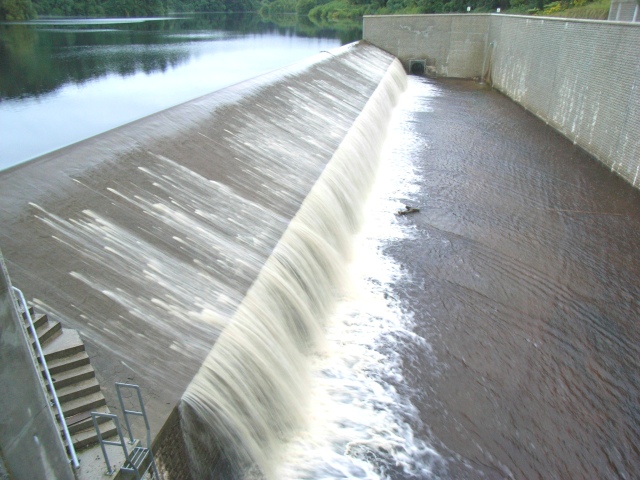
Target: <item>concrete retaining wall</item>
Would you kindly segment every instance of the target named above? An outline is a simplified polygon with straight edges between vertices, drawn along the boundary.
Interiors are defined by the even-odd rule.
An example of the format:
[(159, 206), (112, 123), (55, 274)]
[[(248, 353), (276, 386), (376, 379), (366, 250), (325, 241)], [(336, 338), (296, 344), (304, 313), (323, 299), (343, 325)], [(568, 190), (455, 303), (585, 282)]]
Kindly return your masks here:
[[(153, 441), (152, 448), (157, 467), (161, 475), (167, 479), (177, 479), (188, 480), (192, 479), (189, 463), (189, 459), (180, 422), (180, 417), (178, 407), (174, 407), (167, 420)], [(216, 462), (216, 459), (211, 459), (212, 464)]]
[(494, 86), (547, 122), (575, 143), (579, 145), (635, 186), (640, 187), (640, 57), (637, 50), (640, 45), (640, 25), (587, 22), (495, 16), (491, 22), (491, 79)]
[(485, 57), (490, 19), (489, 15), (419, 15), (369, 16), (364, 18), (363, 39), (397, 56), (409, 72), (412, 61), (426, 61), (427, 73), (439, 76), (465, 78), (472, 78), (480, 75)]
[(0, 470), (0, 478), (8, 477), (16, 480), (49, 479), (72, 480), (74, 477), (39, 377), (40, 373), (35, 364), (21, 321), (15, 308), (9, 277), (1, 253), (0, 255), (0, 393), (0, 461), (5, 465)]
[(408, 70), (411, 61), (420, 58), (426, 59), (432, 73), (440, 76), (487, 79), (498, 89), (548, 123), (636, 187), (640, 187), (640, 65), (640, 28), (640, 24), (497, 15), (423, 15), (388, 17), (378, 16), (364, 17), (364, 39), (399, 57)]

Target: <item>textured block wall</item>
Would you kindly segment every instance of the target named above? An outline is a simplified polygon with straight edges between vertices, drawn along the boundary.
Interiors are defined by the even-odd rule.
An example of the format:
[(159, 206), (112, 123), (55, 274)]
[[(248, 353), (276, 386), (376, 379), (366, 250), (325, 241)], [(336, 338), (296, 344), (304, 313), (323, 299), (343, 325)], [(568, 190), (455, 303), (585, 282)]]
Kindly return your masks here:
[(165, 423), (154, 439), (152, 449), (158, 470), (165, 479), (172, 479), (191, 480), (191, 475), (187, 451), (182, 432), (178, 407), (175, 407)]
[(640, 25), (587, 21), (574, 21), (520, 17), (492, 16), (489, 39), (491, 79), (493, 86), (512, 98), (593, 155), (636, 187), (640, 186), (640, 52)]
[(612, 0), (609, 13), (608, 20), (613, 21), (636, 22), (640, 22), (640, 4), (635, 0)]
[(640, 24), (499, 15), (459, 15), (370, 16), (364, 18), (364, 39), (397, 56), (407, 68), (412, 59), (426, 58), (432, 67), (428, 72), (440, 76), (471, 78), (483, 77), (495, 87), (545, 121), (635, 186), (640, 188), (640, 49)]
[(462, 78), (472, 78), (480, 75), (485, 57), (490, 17), (486, 15), (467, 15), (452, 14), (448, 15), (418, 15), (372, 16), (365, 17), (363, 25), (363, 39), (393, 54), (400, 59), (408, 72), (411, 60), (426, 60), (428, 73), (439, 76)]

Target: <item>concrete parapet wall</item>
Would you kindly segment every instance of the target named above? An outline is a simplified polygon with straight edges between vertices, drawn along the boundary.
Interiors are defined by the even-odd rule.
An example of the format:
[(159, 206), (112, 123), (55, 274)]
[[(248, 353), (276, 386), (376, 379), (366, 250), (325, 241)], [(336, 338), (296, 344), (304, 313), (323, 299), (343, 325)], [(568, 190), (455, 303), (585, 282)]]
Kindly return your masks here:
[(486, 48), (490, 17), (486, 15), (468, 15), (448, 14), (446, 15), (418, 15), (372, 16), (365, 17), (363, 28), (363, 39), (397, 56), (409, 72), (411, 61), (426, 61), (427, 72), (439, 76), (463, 78), (478, 77), (482, 69)]
[(640, 24), (499, 15), (423, 15), (388, 17), (364, 17), (364, 39), (399, 57), (407, 69), (411, 59), (423, 58), (432, 63), (430, 71), (439, 76), (474, 78), (481, 77), (491, 82), (493, 86), (548, 123), (636, 187), (640, 186), (640, 74), (640, 56), (637, 49), (640, 44)]

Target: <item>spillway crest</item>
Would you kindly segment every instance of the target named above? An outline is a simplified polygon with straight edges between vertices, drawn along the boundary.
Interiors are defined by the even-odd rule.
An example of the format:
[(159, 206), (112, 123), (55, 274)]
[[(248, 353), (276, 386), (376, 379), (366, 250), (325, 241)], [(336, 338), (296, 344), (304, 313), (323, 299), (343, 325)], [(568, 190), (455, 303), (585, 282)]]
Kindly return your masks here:
[(375, 176), (379, 152), (390, 114), (407, 80), (400, 62), (396, 60), (391, 65), (292, 220), (252, 286), (182, 397), (180, 408), (181, 422), (194, 478), (241, 478), (252, 477), (272, 478), (280, 446), (303, 421), (307, 393), (308, 355), (323, 337), (323, 324), (339, 293), (344, 267), (349, 258), (353, 235), (358, 229), (362, 206)]

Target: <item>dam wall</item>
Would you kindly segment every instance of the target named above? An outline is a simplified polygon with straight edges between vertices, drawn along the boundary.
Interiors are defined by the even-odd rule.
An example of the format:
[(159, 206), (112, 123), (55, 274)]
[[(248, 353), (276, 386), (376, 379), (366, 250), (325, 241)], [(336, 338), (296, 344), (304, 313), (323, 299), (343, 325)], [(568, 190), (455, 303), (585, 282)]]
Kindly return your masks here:
[(536, 115), (636, 187), (640, 187), (640, 61), (637, 49), (640, 44), (640, 23), (629, 23), (499, 15), (495, 14), (473, 15), (444, 15), (369, 16), (364, 19), (364, 39), (398, 57), (408, 72), (418, 62), (423, 62), (426, 73), (435, 76), (482, 79)]

